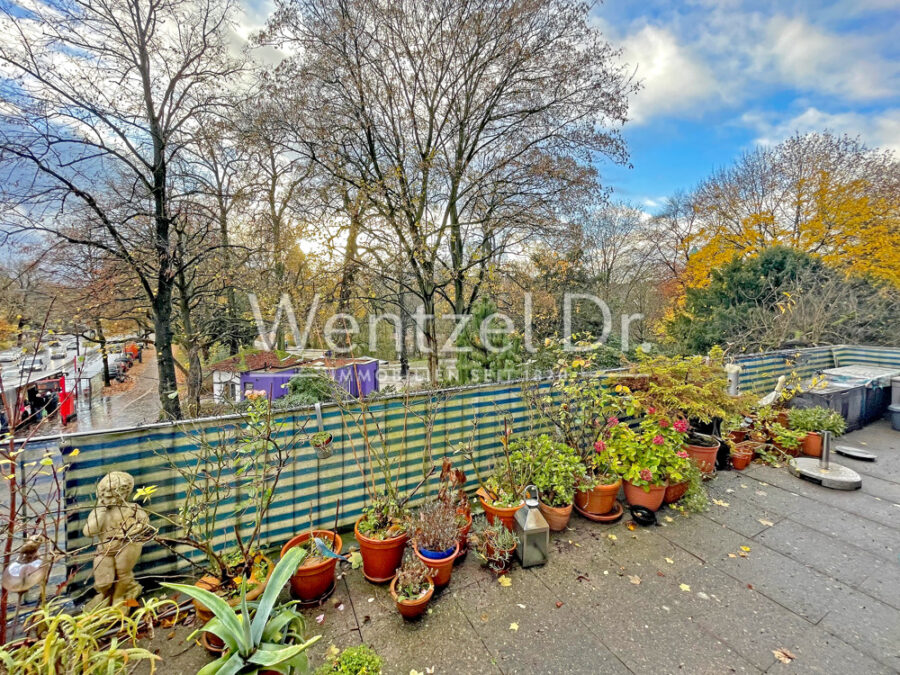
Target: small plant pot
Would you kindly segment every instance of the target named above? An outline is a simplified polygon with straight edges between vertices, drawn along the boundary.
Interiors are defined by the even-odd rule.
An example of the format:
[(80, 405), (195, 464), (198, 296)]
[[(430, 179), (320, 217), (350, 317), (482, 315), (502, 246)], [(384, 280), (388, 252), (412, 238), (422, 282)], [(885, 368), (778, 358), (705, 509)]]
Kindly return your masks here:
[(363, 573), (366, 579), (373, 583), (387, 583), (393, 578), (401, 564), (404, 550), (409, 538), (406, 533), (389, 539), (381, 540), (369, 538), (359, 532), (359, 523), (363, 520), (363, 516), (355, 522), (354, 532), (360, 547), (360, 551), (363, 561)]
[(734, 430), (729, 433), (729, 438), (736, 444), (742, 443), (746, 438), (747, 434), (747, 430)]
[[(515, 556), (515, 552), (518, 546), (514, 546), (510, 549), (498, 551), (488, 544), (485, 548), (485, 555), (489, 561), (489, 568), (498, 576), (502, 576), (509, 572), (512, 566)], [(494, 560), (503, 560), (503, 564), (499, 565)]]
[(596, 515), (603, 515), (611, 512), (615, 506), (617, 497), (622, 483), (620, 478), (615, 483), (607, 485), (599, 485), (589, 490), (576, 492), (575, 499), (575, 504), (581, 511)]
[(669, 504), (677, 502), (683, 497), (687, 490), (689, 485), (689, 481), (683, 481), (672, 485), (668, 485), (665, 490), (664, 503)]
[(645, 491), (643, 487), (637, 486), (628, 481), (624, 481), (624, 486), (625, 498), (629, 505), (636, 506), (642, 506), (656, 512), (662, 506), (665, 496), (667, 485), (653, 486), (649, 486), (649, 491)]
[(468, 553), (468, 535), (471, 529), (473, 521), (471, 512), (467, 511), (465, 514), (467, 518), (467, 523), (461, 528), (458, 540), (459, 544), (459, 552), (457, 558), (457, 562)]
[(490, 504), (484, 499), (488, 496), (480, 490), (477, 496), (489, 523), (494, 524), (497, 519), (509, 530), (513, 532), (515, 525), (515, 514), (523, 505), (524, 501), (518, 505), (510, 507), (497, 507)]
[(427, 591), (418, 598), (414, 600), (400, 600), (397, 594), (396, 587), (397, 577), (395, 576), (390, 585), (390, 592), (395, 602), (398, 612), (406, 619), (410, 620), (419, 618), (426, 612), (428, 603), (432, 597), (436, 586), (431, 582)]
[(788, 449), (779, 443), (773, 440), (771, 444), (781, 452), (789, 456), (794, 457), (799, 457), (801, 454), (802, 443), (795, 448)]
[(822, 434), (815, 432), (809, 432), (801, 444), (801, 450), (804, 455), (812, 457), (821, 457), (822, 451)]
[(570, 520), (573, 507), (572, 503), (564, 507), (552, 507), (541, 501), (539, 503), (539, 509), (547, 522), (551, 531), (559, 532), (565, 530)]
[(716, 459), (718, 451), (718, 444), (709, 446), (690, 444), (686, 443), (682, 446), (688, 454), (697, 464), (701, 472), (705, 474), (710, 474), (714, 472), (716, 464)]
[(202, 630), (200, 634), (199, 641), (206, 651), (214, 656), (218, 656), (222, 654), (227, 650), (227, 646), (224, 640), (213, 634)]
[[(268, 564), (268, 572), (266, 578), (247, 591), (246, 596), (248, 602), (254, 601), (263, 593), (270, 578), (274, 570), (274, 565), (271, 560), (265, 558)], [(222, 588), (221, 580), (214, 576), (210, 575), (206, 575), (196, 582), (195, 586), (199, 587), (214, 593), (218, 592)], [(204, 624), (214, 617), (212, 611), (201, 602), (193, 599), (193, 603), (198, 621)], [(226, 602), (232, 607), (238, 607), (241, 602), (240, 594), (231, 598)]]
[(776, 421), (784, 427), (786, 428), (790, 428), (789, 423), (789, 417), (787, 411), (779, 411), (776, 417)]
[[(301, 564), (290, 579), (290, 591), (292, 597), (306, 603), (324, 599), (333, 587), (337, 558), (325, 558), (310, 564)], [(315, 530), (312, 535), (329, 543), (335, 553), (340, 554), (342, 546), (341, 537), (336, 533), (331, 531)], [(309, 532), (294, 537), (285, 544), (281, 551), (282, 558), (292, 548), (302, 545), (311, 539)]]
[(453, 569), (453, 563), (459, 552), (459, 544), (457, 543), (448, 555), (447, 552), (434, 552), (415, 548), (415, 553), (420, 560), (429, 568), (434, 586), (439, 589), (447, 586), (450, 581)]
[(731, 454), (733, 468), (736, 470), (744, 470), (752, 462), (755, 452), (756, 444), (751, 442), (745, 442), (739, 444), (732, 449)]
[(331, 445), (333, 439), (333, 435), (329, 435), (328, 440), (312, 445), (315, 449), (317, 457), (320, 459), (326, 459), (332, 456), (333, 452), (333, 449)]

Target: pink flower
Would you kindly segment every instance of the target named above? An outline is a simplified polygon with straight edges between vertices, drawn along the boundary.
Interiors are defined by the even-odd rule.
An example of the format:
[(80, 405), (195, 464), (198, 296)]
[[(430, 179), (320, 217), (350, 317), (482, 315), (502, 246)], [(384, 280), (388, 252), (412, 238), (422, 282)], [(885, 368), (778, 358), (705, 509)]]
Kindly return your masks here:
[(607, 423), (609, 427), (614, 427), (619, 424), (619, 419), (615, 417), (610, 417)]
[(689, 457), (689, 455), (687, 451), (683, 450), (679, 450), (676, 454), (677, 456), (681, 458), (685, 458)]
[(659, 426), (664, 429), (668, 427), (669, 425), (669, 421), (665, 419), (663, 419), (659, 421)]
[(652, 473), (649, 469), (641, 470), (640, 475), (641, 479), (648, 482), (652, 481), (653, 477)]
[(662, 445), (665, 441), (664, 437), (658, 434), (652, 439), (652, 443), (656, 445)]
[(603, 452), (606, 448), (606, 444), (603, 441), (599, 440), (594, 443), (594, 447), (596, 452), (599, 453)]
[(649, 407), (647, 411), (648, 413), (652, 415), (656, 413), (656, 408), (654, 407)]
[(686, 420), (682, 419), (679, 419), (674, 422), (674, 429), (681, 433), (686, 433), (688, 430), (688, 424)]

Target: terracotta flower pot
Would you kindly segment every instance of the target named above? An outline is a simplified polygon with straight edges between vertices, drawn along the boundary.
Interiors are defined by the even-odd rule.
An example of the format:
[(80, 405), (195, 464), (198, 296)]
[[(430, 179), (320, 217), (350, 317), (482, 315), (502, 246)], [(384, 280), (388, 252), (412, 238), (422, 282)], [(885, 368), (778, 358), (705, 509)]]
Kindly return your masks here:
[[(268, 564), (268, 571), (265, 579), (264, 579), (248, 590), (246, 596), (249, 603), (255, 600), (264, 592), (269, 579), (274, 571), (275, 565), (271, 560), (263, 556)], [(217, 577), (210, 575), (206, 575), (196, 582), (195, 586), (199, 587), (214, 593), (218, 592), (221, 588), (221, 582)], [(193, 603), (198, 621), (204, 623), (208, 622), (213, 617), (213, 613), (201, 602), (193, 599)], [(237, 607), (241, 602), (240, 594), (238, 594), (226, 601), (232, 607)]]
[(202, 646), (213, 656), (219, 656), (227, 650), (227, 647), (224, 640), (213, 634), (205, 631), (201, 631), (199, 639)]
[(551, 507), (540, 500), (539, 508), (548, 524), (551, 531), (561, 531), (565, 530), (569, 522), (573, 507), (572, 503), (564, 507)]
[(672, 485), (668, 485), (665, 490), (664, 503), (667, 504), (675, 503), (683, 497), (687, 490), (689, 485), (688, 481), (683, 481)]
[(501, 567), (496, 568), (491, 564), (490, 569), (498, 576), (505, 575), (510, 569), (515, 557), (516, 545), (509, 549), (498, 551), (494, 549), (491, 545), (487, 544), (485, 548), (485, 554), (487, 558), (492, 559), (496, 556), (499, 558), (498, 553), (502, 555), (505, 562)]
[(795, 448), (788, 449), (779, 443), (773, 440), (772, 443), (773, 446), (782, 452), (792, 457), (799, 457), (801, 453), (803, 441)]
[(710, 446), (702, 446), (685, 443), (683, 447), (690, 457), (694, 459), (702, 473), (709, 474), (715, 470), (716, 458), (718, 451), (718, 445)]
[(776, 418), (777, 422), (786, 428), (789, 428), (789, 417), (787, 411), (778, 411)]
[(486, 501), (487, 496), (483, 491), (479, 491), (477, 495), (489, 523), (494, 524), (497, 518), (508, 530), (513, 531), (515, 514), (523, 505), (524, 501), (518, 505), (510, 507), (500, 507), (494, 506)]
[(757, 444), (750, 442), (739, 443), (731, 452), (732, 464), (735, 470), (743, 470), (752, 462)]
[(643, 506), (651, 510), (656, 511), (662, 506), (665, 496), (667, 485), (653, 486), (649, 486), (649, 492), (642, 487), (635, 485), (628, 481), (624, 481), (624, 486), (625, 498), (629, 505), (636, 506)]
[[(468, 535), (471, 529), (473, 521), (472, 516), (470, 511), (466, 511), (465, 514), (467, 518), (467, 524), (461, 528), (458, 540), (459, 542), (459, 553), (456, 560), (458, 560), (468, 553)], [(461, 512), (460, 515), (464, 515)]]
[(416, 555), (430, 570), (432, 579), (436, 588), (442, 588), (448, 585), (450, 581), (453, 569), (453, 563), (459, 552), (459, 546), (458, 541), (451, 554), (442, 558), (434, 558), (423, 555), (417, 547), (414, 551)]
[(821, 457), (822, 451), (822, 434), (815, 432), (809, 432), (801, 444), (802, 454), (813, 457)]
[(748, 431), (741, 429), (743, 430), (735, 430), (730, 432), (729, 435), (730, 439), (736, 444), (742, 443), (745, 439)]
[(374, 583), (387, 583), (393, 578), (401, 564), (404, 550), (409, 538), (406, 533), (386, 540), (380, 540), (367, 537), (359, 532), (359, 524), (364, 516), (356, 521), (354, 532), (360, 547), (360, 551), (363, 561), (363, 573), (366, 579)]
[[(306, 602), (310, 602), (324, 598), (334, 584), (334, 578), (337, 559), (331, 558), (321, 558), (310, 562), (301, 564), (290, 579), (290, 591), (293, 598)], [(331, 545), (333, 552), (340, 554), (342, 546), (342, 541), (339, 535), (331, 531), (315, 530), (312, 535)], [(282, 557), (292, 548), (301, 545), (310, 540), (310, 532), (296, 536), (287, 542), (281, 550)]]
[(418, 598), (414, 600), (399, 600), (396, 589), (397, 577), (395, 576), (390, 585), (390, 592), (394, 600), (399, 613), (406, 619), (414, 619), (420, 617), (426, 612), (428, 603), (433, 595), (435, 588), (434, 583), (430, 583), (428, 590)]
[(589, 490), (576, 492), (575, 499), (575, 503), (580, 510), (591, 514), (600, 515), (606, 514), (614, 509), (619, 490), (622, 484), (621, 478), (614, 483), (609, 485), (599, 485)]

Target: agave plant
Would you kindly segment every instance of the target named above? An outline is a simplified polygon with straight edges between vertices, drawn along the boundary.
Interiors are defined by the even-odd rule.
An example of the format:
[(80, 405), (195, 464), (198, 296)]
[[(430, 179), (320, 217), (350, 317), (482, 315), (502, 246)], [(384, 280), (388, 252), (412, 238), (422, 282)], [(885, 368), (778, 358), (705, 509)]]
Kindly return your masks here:
[(322, 637), (318, 636), (303, 642), (304, 618), (289, 603), (276, 609), (277, 597), (307, 553), (303, 548), (292, 548), (277, 564), (252, 616), (246, 597), (246, 590), (242, 587), (239, 613), (220, 597), (204, 589), (189, 585), (164, 583), (164, 587), (184, 594), (203, 603), (215, 615), (201, 630), (215, 635), (225, 642), (227, 650), (220, 658), (201, 669), (197, 675), (250, 675), (264, 670), (289, 675), (306, 671), (308, 666), (306, 650)]

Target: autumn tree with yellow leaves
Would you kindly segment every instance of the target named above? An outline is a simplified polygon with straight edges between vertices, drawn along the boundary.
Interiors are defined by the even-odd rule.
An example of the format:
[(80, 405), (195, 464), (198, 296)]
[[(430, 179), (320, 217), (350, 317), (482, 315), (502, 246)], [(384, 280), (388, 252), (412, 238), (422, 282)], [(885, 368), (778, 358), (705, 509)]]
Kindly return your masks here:
[(699, 186), (692, 201), (699, 227), (693, 232), (689, 244), (692, 252), (682, 273), (685, 287), (702, 287), (709, 283), (711, 272), (727, 263), (737, 254), (754, 255), (769, 246), (783, 245), (818, 256), (827, 264), (851, 274), (862, 275), (900, 287), (900, 166), (891, 151), (870, 149), (858, 139), (826, 133), (796, 135), (775, 146), (758, 148), (742, 156), (732, 167), (717, 172)]

